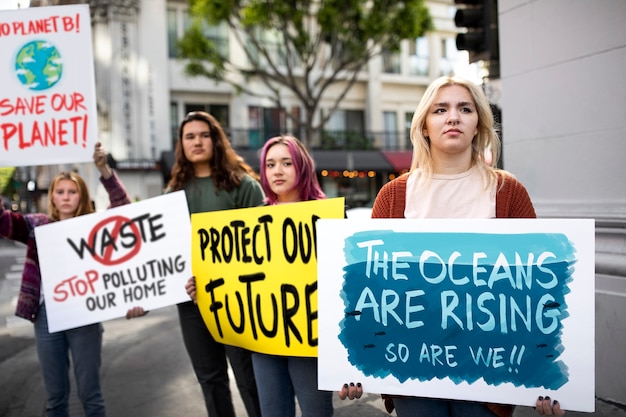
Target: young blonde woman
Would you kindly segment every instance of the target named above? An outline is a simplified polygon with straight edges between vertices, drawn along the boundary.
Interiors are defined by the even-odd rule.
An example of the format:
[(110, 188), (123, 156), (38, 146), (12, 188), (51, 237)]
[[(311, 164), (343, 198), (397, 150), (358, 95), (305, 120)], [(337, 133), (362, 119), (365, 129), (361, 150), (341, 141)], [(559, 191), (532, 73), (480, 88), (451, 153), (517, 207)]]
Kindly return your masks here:
[[(409, 172), (384, 185), (378, 194), (373, 207), (372, 218), (536, 218), (533, 205), (525, 188), (512, 174), (494, 167), (500, 153), (500, 142), (494, 127), (494, 121), (489, 104), (481, 88), (468, 80), (456, 77), (441, 77), (432, 82), (425, 92), (414, 114), (410, 131), (413, 148), (412, 166)], [(383, 395), (388, 412), (395, 408), (398, 417), (457, 417), (461, 416), (484, 417), (511, 417), (514, 407), (509, 405), (413, 397), (389, 396)], [(559, 403), (540, 396), (535, 403), (538, 414), (564, 416)], [(340, 398), (358, 398), (364, 389), (359, 384), (345, 385), (339, 393)]]
[[(53, 333), (48, 332), (46, 309), (43, 300), (41, 277), (34, 231), (35, 227), (53, 222), (61, 221), (93, 212), (94, 210), (88, 189), (83, 179), (74, 172), (61, 172), (54, 177), (50, 185), (48, 195), (48, 214), (24, 214), (11, 212), (0, 205), (0, 236), (26, 244), (26, 257), (16, 311), (16, 315), (33, 322), (37, 351), (47, 395), (46, 411), (48, 417), (69, 417), (70, 372), (70, 355), (79, 396), (86, 417), (105, 417), (105, 405), (100, 385), (100, 372), (103, 326), (99, 323)], [(94, 162), (101, 175), (100, 181), (108, 192), (111, 206), (118, 206), (130, 203), (130, 199), (122, 184), (107, 163), (107, 154), (98, 142), (94, 152)]]

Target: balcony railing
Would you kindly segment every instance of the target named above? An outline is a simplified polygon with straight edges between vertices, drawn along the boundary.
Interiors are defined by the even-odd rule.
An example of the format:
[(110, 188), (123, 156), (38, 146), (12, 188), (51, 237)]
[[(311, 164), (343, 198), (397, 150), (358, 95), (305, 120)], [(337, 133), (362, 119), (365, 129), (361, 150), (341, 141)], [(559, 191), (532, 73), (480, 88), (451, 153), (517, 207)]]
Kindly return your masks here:
[[(313, 149), (336, 150), (388, 150), (393, 151), (408, 150), (412, 149), (411, 144), (406, 131), (367, 131), (363, 133), (353, 131), (339, 130), (325, 130), (320, 134), (318, 139), (308, 143), (309, 148)], [(234, 148), (243, 149), (260, 149), (267, 139), (281, 134), (286, 132), (280, 132), (273, 129), (241, 129), (229, 128), (225, 130), (229, 137)], [(305, 134), (299, 134), (295, 132), (289, 132), (294, 134), (300, 139), (306, 142)]]

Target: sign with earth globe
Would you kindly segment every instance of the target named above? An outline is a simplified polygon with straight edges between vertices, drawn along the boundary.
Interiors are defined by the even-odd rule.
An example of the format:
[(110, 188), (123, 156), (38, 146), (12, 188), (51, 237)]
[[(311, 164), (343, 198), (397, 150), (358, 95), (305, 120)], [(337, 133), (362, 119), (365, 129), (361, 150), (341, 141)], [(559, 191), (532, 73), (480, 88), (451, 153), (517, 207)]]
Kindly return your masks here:
[(32, 90), (45, 90), (52, 87), (61, 79), (63, 67), (61, 56), (58, 50), (54, 45), (47, 41), (41, 40), (37, 40), (26, 43), (18, 52), (15, 59), (15, 68), (16, 74), (21, 83)]
[(91, 161), (93, 146), (98, 139), (98, 120), (95, 89), (95, 78), (89, 4), (84, 4), (38, 7), (13, 10), (0, 10), (0, 63), (0, 79), (2, 83), (0, 90), (0, 167), (26, 166), (81, 163)]

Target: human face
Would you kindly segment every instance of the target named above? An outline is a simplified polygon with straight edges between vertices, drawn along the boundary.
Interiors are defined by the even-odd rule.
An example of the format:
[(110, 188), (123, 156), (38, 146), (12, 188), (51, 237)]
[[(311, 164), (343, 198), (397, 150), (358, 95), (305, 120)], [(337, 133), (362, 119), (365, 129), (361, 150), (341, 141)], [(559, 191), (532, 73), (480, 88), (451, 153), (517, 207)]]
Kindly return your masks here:
[(209, 163), (213, 156), (213, 145), (209, 126), (205, 121), (193, 120), (184, 125), (182, 133), (182, 146), (183, 152), (187, 160), (193, 165), (196, 176), (206, 176), (210, 175), (210, 170)]
[(265, 167), (265, 174), (271, 189), (277, 195), (277, 199), (279, 203), (293, 202), (297, 202), (299, 199), (296, 181), (296, 170), (287, 144), (278, 143), (269, 148), (266, 154)]
[(78, 208), (80, 201), (80, 195), (76, 183), (70, 180), (64, 179), (60, 179), (56, 184), (52, 193), (52, 202), (58, 211), (60, 220), (63, 220), (74, 217)]
[(461, 158), (471, 162), (472, 144), (473, 139), (477, 133), (478, 117), (476, 106), (470, 93), (464, 86), (452, 85), (440, 89), (433, 102), (425, 121), (424, 136), (429, 136), (431, 153), (435, 161), (448, 158)]

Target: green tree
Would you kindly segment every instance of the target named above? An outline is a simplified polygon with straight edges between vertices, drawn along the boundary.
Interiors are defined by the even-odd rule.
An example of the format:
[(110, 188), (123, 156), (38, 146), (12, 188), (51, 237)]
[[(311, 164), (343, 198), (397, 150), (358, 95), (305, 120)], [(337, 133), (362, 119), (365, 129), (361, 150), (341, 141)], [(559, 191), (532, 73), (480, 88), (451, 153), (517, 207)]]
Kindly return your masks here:
[(13, 179), (15, 168), (13, 167), (0, 167), (0, 194), (6, 196), (11, 196), (15, 191), (13, 185)]
[[(423, 0), (392, 1), (383, 0), (189, 0), (192, 23), (179, 43), (181, 57), (187, 59), (186, 74), (194, 76), (202, 76), (229, 83), (240, 93), (269, 98), (280, 109), (284, 109), (283, 101), (286, 91), (292, 92), (301, 105), (303, 120), (293, 120), (293, 124), (301, 133), (305, 142), (310, 143), (357, 80), (359, 73), (372, 58), (385, 52), (398, 52), (401, 40), (419, 37), (432, 28), (432, 20)], [(226, 24), (233, 35), (230, 39), (235, 41), (245, 53), (245, 57), (233, 57), (222, 47), (206, 36), (204, 29), (207, 25), (214, 26)], [(329, 112), (322, 117), (317, 116), (321, 101), (332, 85), (338, 94), (333, 95)], [(252, 79), (262, 82), (267, 92), (251, 91), (249, 86)], [(290, 112), (285, 112), (286, 117), (295, 118)]]

